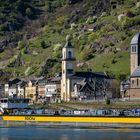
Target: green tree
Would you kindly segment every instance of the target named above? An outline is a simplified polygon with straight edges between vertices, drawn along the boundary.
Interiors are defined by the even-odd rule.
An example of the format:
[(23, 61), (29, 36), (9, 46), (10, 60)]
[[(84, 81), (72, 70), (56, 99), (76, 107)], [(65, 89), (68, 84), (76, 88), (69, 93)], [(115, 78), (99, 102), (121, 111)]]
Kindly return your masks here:
[(29, 8), (27, 8), (25, 14), (26, 12), (27, 17), (29, 18), (33, 18), (33, 13), (31, 9)]
[(50, 46), (49, 45), (48, 43), (47, 43), (43, 40), (42, 42), (41, 40), (41, 46), (44, 50), (45, 49)]

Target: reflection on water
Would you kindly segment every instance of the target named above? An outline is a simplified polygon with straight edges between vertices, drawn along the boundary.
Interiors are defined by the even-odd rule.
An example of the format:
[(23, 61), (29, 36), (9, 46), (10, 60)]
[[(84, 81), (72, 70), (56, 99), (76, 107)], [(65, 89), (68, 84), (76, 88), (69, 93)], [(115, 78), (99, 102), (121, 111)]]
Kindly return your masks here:
[(23, 140), (27, 139), (42, 140), (44, 139), (49, 140), (111, 140), (139, 140), (140, 138), (140, 130), (138, 129), (134, 130), (136, 129), (130, 130), (132, 129), (93, 129), (80, 129), (60, 128), (51, 128), (41, 127), (37, 127), (33, 126), (35, 127), (12, 127), (14, 128), (2, 127), (0, 129), (0, 139), (3, 140)]

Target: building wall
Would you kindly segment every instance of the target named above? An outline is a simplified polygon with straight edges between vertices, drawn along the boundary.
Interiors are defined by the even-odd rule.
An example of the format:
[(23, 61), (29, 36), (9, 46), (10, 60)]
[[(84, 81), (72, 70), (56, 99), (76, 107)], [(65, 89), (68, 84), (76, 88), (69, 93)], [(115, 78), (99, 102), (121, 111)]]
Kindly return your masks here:
[(131, 80), (131, 88), (140, 88), (140, 78), (138, 77), (134, 78), (131, 78), (130, 82)]
[(52, 97), (54, 95), (61, 94), (59, 93), (60, 89), (60, 84), (54, 84), (56, 83), (52, 84), (54, 83), (50, 84), (52, 83), (48, 84), (47, 84), (45, 88), (46, 88), (46, 96), (48, 97)]
[(67, 61), (69, 62), (65, 61), (62, 61), (62, 73), (61, 88), (61, 100), (67, 101), (68, 98), (68, 101), (70, 97), (70, 93), (69, 86), (70, 86), (68, 81), (66, 81), (70, 78), (68, 77), (74, 74), (68, 74), (67, 71), (68, 65), (71, 64), (73, 65), (73, 73), (75, 70), (74, 71), (75, 67), (75, 62), (73, 61)]
[(9, 97), (12, 97), (17, 95), (17, 89), (15, 88), (11, 88), (13, 87), (9, 88)]
[(25, 88), (20, 86), (19, 84), (18, 86), (18, 97), (25, 98)]
[(131, 64), (131, 75), (134, 71), (138, 66), (138, 55), (136, 54), (131, 54), (131, 60), (130, 58)]
[(36, 101), (36, 86), (34, 84), (33, 86), (30, 80), (28, 84), (25, 88), (25, 96), (26, 98), (30, 98), (32, 101)]
[(140, 99), (140, 88), (136, 88), (134, 89), (130, 89), (130, 99)]
[(46, 85), (39, 85), (38, 88), (38, 95), (42, 97), (45, 97), (45, 91), (46, 93), (45, 86)]
[(4, 87), (4, 91), (5, 97), (8, 97), (9, 95), (9, 84), (5, 84)]
[(130, 95), (130, 98), (140, 98), (140, 78), (138, 77), (134, 78), (131, 78), (130, 82), (131, 81)]
[(25, 94), (26, 98), (29, 98), (34, 101), (36, 100), (36, 87), (34, 86), (32, 87), (26, 87), (25, 92), (26, 90)]
[(75, 84), (82, 81), (84, 79), (78, 79), (80, 78), (76, 79), (72, 79), (70, 83), (70, 94), (71, 96), (69, 97), (73, 98), (76, 97), (77, 93), (75, 93), (74, 87), (75, 89)]
[(74, 52), (74, 48), (64, 47), (63, 46), (62, 53), (62, 73), (61, 88), (61, 100), (65, 101), (69, 101), (70, 99), (70, 92), (71, 92), (70, 88), (70, 84), (69, 77), (75, 74), (75, 59)]
[(61, 100), (65, 100), (66, 99), (65, 95), (66, 96), (67, 89), (66, 91), (67, 88), (67, 86), (66, 79), (67, 81), (66, 74), (66, 62), (64, 61), (62, 61), (62, 74), (61, 87)]

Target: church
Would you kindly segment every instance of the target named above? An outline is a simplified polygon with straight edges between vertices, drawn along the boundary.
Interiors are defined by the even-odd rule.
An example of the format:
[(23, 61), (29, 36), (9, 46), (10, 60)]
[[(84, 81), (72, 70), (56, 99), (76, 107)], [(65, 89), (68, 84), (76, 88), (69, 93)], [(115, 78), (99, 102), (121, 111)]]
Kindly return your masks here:
[(139, 99), (140, 99), (140, 33), (137, 33), (132, 39), (130, 45), (130, 77), (129, 79), (122, 82), (121, 85), (121, 89), (122, 95), (124, 98), (128, 98), (132, 100)]
[(132, 38), (131, 45), (131, 69), (130, 84), (130, 98), (133, 99), (140, 99), (140, 33), (138, 33)]
[(76, 72), (75, 70), (76, 66), (76, 62), (75, 53), (74, 55), (75, 50), (70, 41), (66, 39), (66, 43), (62, 49), (62, 70), (61, 89), (61, 100), (67, 102), (71, 100), (87, 100), (102, 99), (106, 97), (110, 79), (109, 78), (105, 73), (87, 72)]

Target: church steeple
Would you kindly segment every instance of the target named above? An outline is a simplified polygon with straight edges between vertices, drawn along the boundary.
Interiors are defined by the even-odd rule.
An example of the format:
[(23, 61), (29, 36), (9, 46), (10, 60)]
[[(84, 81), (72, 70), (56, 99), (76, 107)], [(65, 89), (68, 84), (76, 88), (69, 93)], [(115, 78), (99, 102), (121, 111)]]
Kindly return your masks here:
[(138, 33), (132, 38), (131, 43), (131, 75), (137, 67), (140, 66), (140, 33)]
[(70, 97), (69, 88), (67, 84), (67, 81), (70, 77), (71, 76), (75, 74), (75, 59), (76, 61), (74, 54), (74, 48), (69, 40), (70, 39), (66, 39), (66, 43), (63, 48), (62, 51), (62, 73), (61, 88), (61, 100), (68, 101), (70, 100)]
[(63, 55), (62, 60), (62, 74), (65, 74), (67, 78), (68, 77), (72, 75), (75, 74), (75, 59), (76, 61), (74, 54), (74, 48), (69, 40), (66, 40), (66, 43), (62, 50), (62, 57)]

